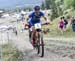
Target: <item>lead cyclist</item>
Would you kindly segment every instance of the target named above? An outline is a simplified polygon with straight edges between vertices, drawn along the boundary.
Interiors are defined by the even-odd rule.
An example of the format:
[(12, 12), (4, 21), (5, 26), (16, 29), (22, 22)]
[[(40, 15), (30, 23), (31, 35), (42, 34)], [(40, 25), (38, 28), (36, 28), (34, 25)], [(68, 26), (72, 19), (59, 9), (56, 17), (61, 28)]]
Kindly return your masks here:
[[(29, 39), (31, 39), (31, 36), (32, 36), (33, 39), (33, 36), (36, 30), (38, 27), (41, 28), (41, 20), (39, 19), (42, 17), (46, 20), (46, 23), (49, 23), (49, 21), (47, 21), (47, 18), (45, 17), (44, 13), (40, 11), (40, 6), (36, 6), (34, 7), (34, 12), (31, 13), (31, 14), (28, 16), (28, 18), (27, 18), (27, 24), (29, 24), (31, 29), (31, 30), (29, 30)], [(37, 39), (40, 36), (38, 36), (38, 32), (36, 34)], [(29, 19), (30, 19), (30, 20)], [(29, 21), (28, 20), (29, 20)], [(38, 31), (39, 31), (39, 30)], [(32, 34), (32, 35), (31, 35)]]

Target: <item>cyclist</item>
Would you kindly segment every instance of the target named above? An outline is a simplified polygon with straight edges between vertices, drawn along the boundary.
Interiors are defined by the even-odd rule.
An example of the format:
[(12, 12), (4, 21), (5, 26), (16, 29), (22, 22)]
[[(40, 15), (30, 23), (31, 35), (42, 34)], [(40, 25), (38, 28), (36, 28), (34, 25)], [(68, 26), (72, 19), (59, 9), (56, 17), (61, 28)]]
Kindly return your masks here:
[[(35, 26), (34, 26), (36, 23), (39, 23), (40, 24), (41, 22), (40, 18), (42, 17), (47, 21), (47, 23), (50, 23), (47, 21), (47, 18), (44, 16), (44, 13), (40, 11), (40, 6), (36, 6), (34, 7), (34, 12), (31, 13), (30, 15), (28, 16), (28, 18), (27, 18), (27, 22), (31, 26), (32, 30), (29, 30), (29, 36), (31, 40), (31, 36), (32, 36), (32, 39), (36, 29)], [(36, 33), (36, 37), (38, 37), (38, 32)], [(33, 44), (34, 44), (34, 41), (33, 41)], [(39, 31), (39, 30), (36, 30)], [(31, 35), (31, 34), (33, 34)], [(29, 19), (30, 19), (30, 20)], [(28, 20), (29, 20), (29, 21)], [(40, 26), (41, 27), (41, 26)], [(34, 40), (34, 39), (33, 39)]]
[(20, 15), (22, 20), (23, 22), (25, 18), (24, 15), (25, 14), (24, 11), (21, 11)]
[(17, 17), (17, 21), (22, 21), (23, 22), (25, 18), (24, 15), (24, 11), (21, 11)]

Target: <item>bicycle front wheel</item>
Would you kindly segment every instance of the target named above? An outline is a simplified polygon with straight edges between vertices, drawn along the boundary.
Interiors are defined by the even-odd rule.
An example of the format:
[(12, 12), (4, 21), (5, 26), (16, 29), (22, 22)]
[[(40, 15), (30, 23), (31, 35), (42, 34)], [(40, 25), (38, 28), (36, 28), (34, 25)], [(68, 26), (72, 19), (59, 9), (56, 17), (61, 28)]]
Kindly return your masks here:
[(43, 37), (43, 33), (41, 31), (40, 36), (40, 38), (38, 48), (38, 52), (41, 57), (45, 56), (44, 55), (44, 44)]

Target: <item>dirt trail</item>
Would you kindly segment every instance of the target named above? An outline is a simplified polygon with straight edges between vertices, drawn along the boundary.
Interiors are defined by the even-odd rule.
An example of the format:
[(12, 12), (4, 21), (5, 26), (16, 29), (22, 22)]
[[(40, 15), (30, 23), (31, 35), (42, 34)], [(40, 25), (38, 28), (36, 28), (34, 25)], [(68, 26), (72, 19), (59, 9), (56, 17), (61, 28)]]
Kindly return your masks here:
[(16, 35), (12, 33), (11, 36), (12, 34), (13, 38), (11, 38), (13, 45), (15, 45), (18, 50), (22, 52), (29, 51), (29, 50), (33, 50), (33, 48), (29, 41), (27, 36), (26, 35), (24, 40), (23, 38), (20, 34), (16, 36)]
[[(42, 58), (41, 58), (37, 55), (35, 51), (31, 52), (28, 52), (27, 56), (25, 56), (23, 57), (27, 59), (24, 60), (29, 61), (75, 61), (75, 47), (71, 46), (70, 47), (66, 46), (62, 45), (64, 46), (58, 45), (57, 43), (53, 45), (51, 44), (45, 45), (45, 56)], [(48, 43), (49, 43), (49, 42), (48, 41)], [(46, 42), (46, 44), (47, 44), (47, 43)]]

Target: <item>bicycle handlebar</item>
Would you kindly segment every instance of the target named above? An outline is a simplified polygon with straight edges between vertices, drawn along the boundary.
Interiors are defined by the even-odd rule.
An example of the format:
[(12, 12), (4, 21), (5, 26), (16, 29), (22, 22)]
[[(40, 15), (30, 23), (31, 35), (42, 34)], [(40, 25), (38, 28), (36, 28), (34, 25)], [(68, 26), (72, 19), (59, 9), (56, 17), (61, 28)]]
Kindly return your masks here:
[(50, 25), (50, 23), (43, 23), (40, 25)]
[[(25, 29), (28, 30), (31, 26), (32, 25), (26, 24), (25, 25)], [(50, 23), (41, 23), (41, 25), (50, 25)]]

